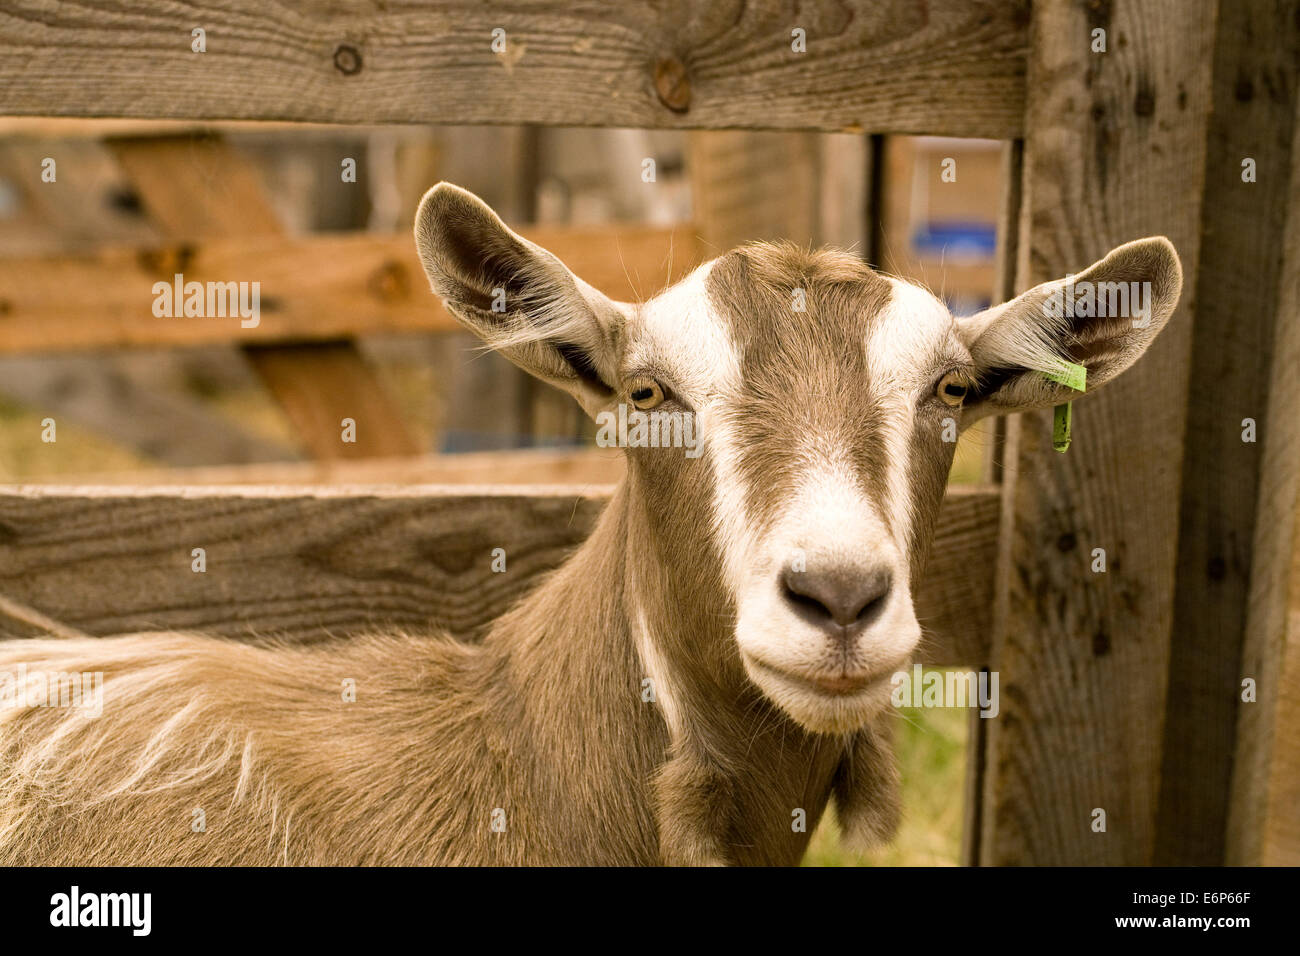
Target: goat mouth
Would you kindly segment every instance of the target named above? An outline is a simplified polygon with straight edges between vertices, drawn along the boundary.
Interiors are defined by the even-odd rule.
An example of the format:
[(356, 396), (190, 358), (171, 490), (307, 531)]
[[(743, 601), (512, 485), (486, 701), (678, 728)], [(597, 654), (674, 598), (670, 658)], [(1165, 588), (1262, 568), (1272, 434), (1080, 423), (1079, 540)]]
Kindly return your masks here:
[(888, 674), (867, 674), (856, 676), (810, 676), (797, 674), (774, 667), (753, 657), (752, 662), (758, 669), (787, 683), (793, 684), (823, 696), (844, 697), (858, 694), (883, 680), (888, 678)]

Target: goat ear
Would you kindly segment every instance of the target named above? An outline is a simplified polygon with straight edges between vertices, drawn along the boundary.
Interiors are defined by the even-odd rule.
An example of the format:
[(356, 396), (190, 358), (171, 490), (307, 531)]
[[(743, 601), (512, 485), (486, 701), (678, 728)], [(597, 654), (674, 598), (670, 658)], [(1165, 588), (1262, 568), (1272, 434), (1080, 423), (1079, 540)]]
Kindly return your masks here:
[(1045, 377), (1043, 373), (1060, 371), (1063, 360), (1086, 367), (1086, 391), (1093, 391), (1132, 365), (1151, 344), (1174, 310), (1182, 285), (1182, 270), (1174, 247), (1165, 237), (1150, 237), (1123, 244), (1079, 274), (1036, 286), (1016, 298), (958, 322), (959, 334), (973, 356), (979, 380), (967, 402), (963, 427), (986, 415), (1057, 405), (1078, 397), (1080, 392)]
[(607, 405), (616, 390), (619, 347), (626, 318), (618, 305), (575, 276), (554, 255), (509, 229), (489, 206), (472, 193), (444, 181), (430, 189), (422, 199), (415, 220), (415, 242), (433, 290), (456, 317), (486, 343), (526, 371), (574, 395), (590, 415)]

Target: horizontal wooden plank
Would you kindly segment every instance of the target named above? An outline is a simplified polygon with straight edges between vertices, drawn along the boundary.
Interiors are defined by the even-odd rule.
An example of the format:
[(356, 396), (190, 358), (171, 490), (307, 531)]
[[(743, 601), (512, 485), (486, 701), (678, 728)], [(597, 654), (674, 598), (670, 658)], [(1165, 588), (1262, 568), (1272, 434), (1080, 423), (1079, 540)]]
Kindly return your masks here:
[(135, 485), (153, 488), (243, 485), (384, 485), (388, 484), (525, 485), (612, 485), (624, 477), (625, 459), (622, 450), (603, 448), (548, 449), (541, 448), (343, 461), (312, 461), (169, 469), (42, 477), (41, 482), (65, 485)]
[[(0, 495), (0, 596), (69, 626), (96, 635), (157, 628), (197, 629), (240, 638), (271, 633), (302, 640), (385, 627), (424, 629), (437, 625), (470, 640), (566, 557), (589, 533), (608, 495), (609, 487), (493, 488), (418, 486), (407, 488), (195, 488), (175, 490), (43, 486), (10, 488)], [(919, 588), (918, 611), (931, 635), (924, 658), (935, 663), (979, 664), (987, 644), (998, 515), (997, 492), (987, 489), (953, 489), (942, 512), (931, 565)], [(498, 546), (507, 552), (507, 573), (490, 571), (491, 551)], [(191, 549), (206, 548), (207, 573), (191, 571)], [(0, 616), (0, 633), (28, 633), (10, 617)]]
[[(531, 123), (575, 126), (811, 129), (1013, 137), (1022, 131), (1029, 4), (1002, 0), (854, 0), (792, 8), (776, 0), (678, 0), (673, 3), (542, 0), (499, 7), (468, 0), (393, 0), (387, 3), (229, 0), (217, 11), (202, 4), (153, 2), (125, 6), (20, 2), (0, 9), (0, 114), (138, 118), (288, 120), (339, 123)], [(206, 52), (191, 51), (191, 30), (206, 30)], [(504, 51), (493, 52), (493, 30), (504, 30)], [(794, 30), (802, 29), (807, 52), (795, 51)]]
[[(446, 331), (461, 328), (431, 293), (410, 235), (326, 234), (294, 239), (272, 236), (186, 241), (143, 247), (103, 247), (54, 256), (0, 258), (0, 354), (127, 346), (181, 346), (237, 342), (308, 341), (377, 333)], [(700, 260), (692, 226), (683, 224), (674, 228), (635, 226), (521, 229), (526, 236), (554, 252), (579, 276), (620, 301), (647, 297), (688, 271)], [(154, 316), (154, 282), (172, 282), (178, 272), (189, 282), (259, 282), (259, 324), (245, 328), (240, 317), (162, 318)]]

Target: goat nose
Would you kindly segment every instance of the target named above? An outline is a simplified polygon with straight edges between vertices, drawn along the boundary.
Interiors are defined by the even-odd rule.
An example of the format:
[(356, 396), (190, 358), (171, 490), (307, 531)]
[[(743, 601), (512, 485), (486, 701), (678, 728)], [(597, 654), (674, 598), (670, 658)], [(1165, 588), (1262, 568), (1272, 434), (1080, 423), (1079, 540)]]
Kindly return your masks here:
[(819, 569), (797, 570), (789, 566), (783, 570), (781, 582), (786, 600), (802, 611), (804, 616), (820, 626), (837, 625), (843, 628), (867, 625), (885, 605), (892, 583), (892, 573), (884, 566), (868, 570), (830, 567)]

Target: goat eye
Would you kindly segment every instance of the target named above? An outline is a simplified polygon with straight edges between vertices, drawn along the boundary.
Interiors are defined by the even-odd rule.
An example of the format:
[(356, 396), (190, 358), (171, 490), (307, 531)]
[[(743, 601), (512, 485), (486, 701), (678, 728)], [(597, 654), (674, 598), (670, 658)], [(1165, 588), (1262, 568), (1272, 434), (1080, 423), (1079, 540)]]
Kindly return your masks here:
[(936, 394), (945, 404), (955, 407), (961, 405), (968, 392), (969, 387), (964, 376), (958, 372), (949, 372), (940, 379), (936, 389)]
[(632, 380), (629, 386), (629, 396), (634, 406), (641, 410), (649, 410), (661, 404), (665, 398), (662, 386), (654, 380), (647, 377), (639, 377)]

